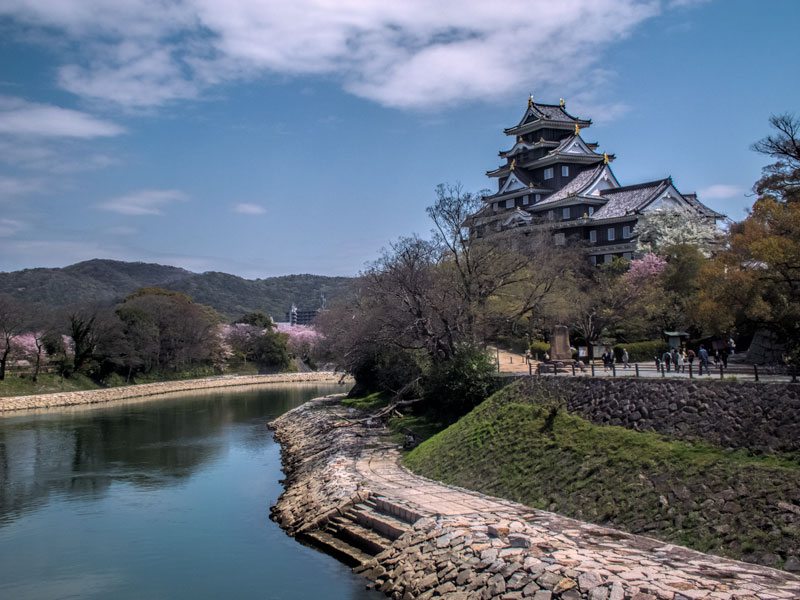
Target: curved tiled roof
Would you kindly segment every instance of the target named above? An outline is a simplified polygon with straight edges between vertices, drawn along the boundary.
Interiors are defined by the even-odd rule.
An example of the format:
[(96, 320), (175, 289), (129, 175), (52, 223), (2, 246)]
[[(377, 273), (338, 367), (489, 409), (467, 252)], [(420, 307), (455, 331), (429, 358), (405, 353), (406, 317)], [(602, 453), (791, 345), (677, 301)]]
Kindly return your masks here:
[(634, 212), (645, 205), (671, 185), (671, 178), (600, 191), (601, 197), (608, 200), (606, 204), (595, 212), (592, 216), (592, 220), (621, 217)]
[(601, 164), (594, 168), (585, 170), (581, 172), (566, 185), (537, 204), (539, 206), (559, 201), (568, 197), (578, 195), (592, 184), (602, 172), (605, 165)]

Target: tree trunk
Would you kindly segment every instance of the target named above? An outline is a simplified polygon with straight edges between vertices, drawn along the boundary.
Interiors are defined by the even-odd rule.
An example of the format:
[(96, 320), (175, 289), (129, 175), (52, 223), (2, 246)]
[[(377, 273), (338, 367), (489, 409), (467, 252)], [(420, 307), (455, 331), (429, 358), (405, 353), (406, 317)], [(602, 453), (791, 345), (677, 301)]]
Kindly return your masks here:
[(32, 380), (34, 383), (38, 381), (38, 377), (40, 369), (41, 359), (41, 355), (42, 349), (38, 347), (35, 366), (32, 378)]

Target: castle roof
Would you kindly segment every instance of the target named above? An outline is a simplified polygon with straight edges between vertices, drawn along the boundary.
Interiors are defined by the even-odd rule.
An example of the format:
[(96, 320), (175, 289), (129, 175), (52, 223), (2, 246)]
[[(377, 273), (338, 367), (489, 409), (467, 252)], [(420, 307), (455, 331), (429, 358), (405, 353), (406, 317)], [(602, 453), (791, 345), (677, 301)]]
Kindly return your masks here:
[(572, 126), (577, 123), (580, 127), (587, 127), (591, 125), (591, 120), (582, 119), (574, 116), (568, 113), (563, 105), (558, 105), (539, 103), (529, 100), (528, 107), (520, 122), (515, 126), (504, 130), (507, 135), (517, 134), (520, 129), (531, 130), (538, 128), (528, 126), (535, 124), (542, 126)]
[(644, 207), (666, 190), (672, 184), (671, 177), (659, 180), (604, 190), (600, 192), (601, 197), (607, 200), (606, 204), (595, 212), (592, 216), (592, 220), (621, 217), (634, 213)]

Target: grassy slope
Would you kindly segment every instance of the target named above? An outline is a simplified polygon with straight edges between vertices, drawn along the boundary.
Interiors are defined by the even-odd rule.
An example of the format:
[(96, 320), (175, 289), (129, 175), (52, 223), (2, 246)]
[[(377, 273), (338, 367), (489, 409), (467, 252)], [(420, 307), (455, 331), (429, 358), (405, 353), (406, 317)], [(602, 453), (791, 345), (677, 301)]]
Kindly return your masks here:
[(741, 452), (731, 453), (713, 447), (665, 439), (657, 434), (637, 432), (618, 427), (597, 426), (560, 408), (556, 398), (533, 400), (522, 396), (518, 385), (502, 390), (452, 426), (425, 442), (405, 457), (409, 468), (429, 477), (597, 523), (607, 524), (712, 552), (778, 566), (800, 546), (800, 516), (777, 506), (778, 500), (800, 506), (800, 464), (790, 457), (753, 457)]

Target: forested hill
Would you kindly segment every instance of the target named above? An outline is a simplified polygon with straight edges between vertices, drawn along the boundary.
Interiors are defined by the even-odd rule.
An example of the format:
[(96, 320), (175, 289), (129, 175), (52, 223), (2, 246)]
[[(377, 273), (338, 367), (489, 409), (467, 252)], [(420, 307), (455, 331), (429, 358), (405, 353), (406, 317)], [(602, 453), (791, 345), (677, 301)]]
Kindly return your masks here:
[(303, 274), (251, 280), (220, 272), (194, 273), (181, 268), (145, 263), (95, 259), (60, 268), (40, 268), (9, 272), (0, 272), (0, 293), (6, 293), (26, 302), (56, 308), (93, 303), (109, 304), (117, 302), (136, 289), (154, 286), (186, 293), (197, 302), (212, 306), (226, 317), (235, 317), (248, 312), (259, 310), (271, 314), (276, 320), (283, 320), (284, 314), (294, 302), (301, 310), (318, 308), (322, 293), (329, 301), (344, 293), (351, 279), (346, 277), (331, 277)]

